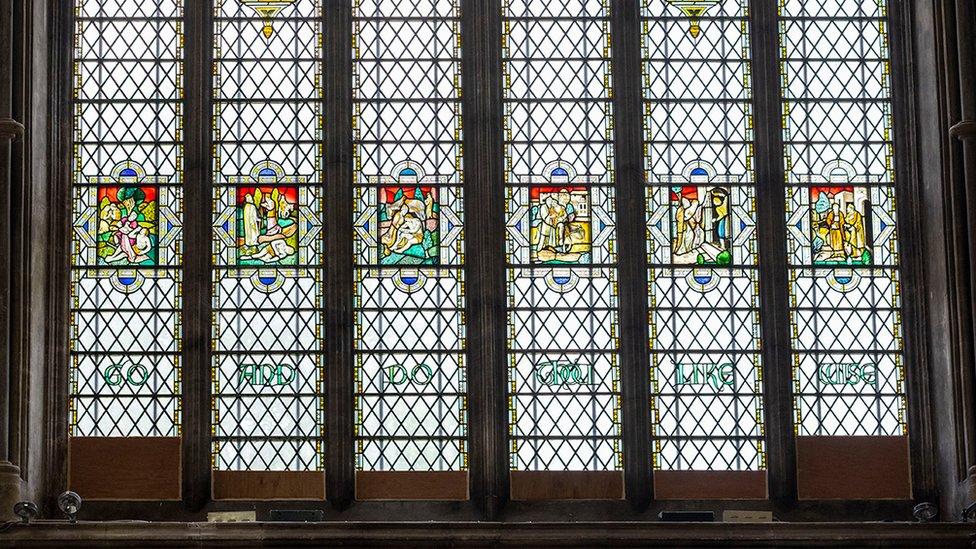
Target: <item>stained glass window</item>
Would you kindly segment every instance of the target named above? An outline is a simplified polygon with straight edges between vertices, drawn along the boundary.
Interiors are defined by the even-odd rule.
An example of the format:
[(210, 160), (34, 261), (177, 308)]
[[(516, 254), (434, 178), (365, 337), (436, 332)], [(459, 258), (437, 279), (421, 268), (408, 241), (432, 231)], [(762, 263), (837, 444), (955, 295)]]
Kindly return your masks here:
[(781, 44), (787, 181), (786, 210), (796, 415), (795, 423), (797, 435), (904, 435), (906, 429), (899, 256), (896, 228), (889, 51), (886, 1), (856, 2), (780, 0), (780, 40)]
[(213, 102), (214, 178), (213, 221), (213, 354), (212, 373), (213, 467), (218, 470), (258, 470), (312, 471), (323, 469), (324, 384), (322, 299), (323, 232), (322, 169), (323, 125), (322, 102), (322, 6), (318, 0), (263, 1), (249, 0), (216, 0), (215, 11)]
[[(332, 68), (351, 82), (352, 181), (324, 181), (325, 132), (336, 131), (325, 118), (327, 21), (322, 0), (213, 0), (213, 35), (190, 37), (212, 43), (213, 69), (206, 76), (213, 117), (187, 123), (212, 129), (212, 215), (184, 220), (184, 64), (184, 3), (173, 0), (73, 0), (69, 434), (83, 444), (104, 436), (142, 443), (170, 442), (167, 460), (178, 475), (180, 460), (184, 296), (210, 291), (210, 463), (215, 471), (322, 472), (325, 464), (325, 272), (353, 277), (352, 287), (336, 289), (354, 308), (334, 343), (353, 341), (351, 406), (357, 480), (413, 471), (413, 478), (454, 478), (466, 495), (468, 462), (465, 253), (464, 239), (460, 0), (351, 0), (351, 66)], [(900, 439), (907, 450), (905, 382), (887, 0), (781, 0), (760, 6), (778, 10), (778, 38), (752, 52), (750, 0), (640, 0), (640, 34), (642, 114), (621, 129), (642, 127), (645, 183), (646, 213), (642, 234), (647, 237), (647, 308), (652, 462), (655, 480), (695, 470), (766, 477), (759, 269), (788, 283), (796, 452), (809, 439), (868, 435)], [(547, 471), (588, 471), (622, 479), (619, 337), (618, 314), (619, 296), (611, 23), (612, 0), (500, 0), (502, 31), (501, 131), (504, 168), (505, 266), (505, 297), (507, 377), (478, 396), (507, 384), (509, 462), (513, 480)], [(757, 196), (752, 57), (779, 58), (786, 197)], [(210, 230), (210, 278), (184, 289), (183, 221)], [(757, 207), (786, 221), (786, 265), (759, 265)], [(352, 239), (353, 257), (324, 258), (326, 238)], [(325, 205), (325, 185), (351, 185), (352, 204)], [(351, 234), (323, 234), (327, 214), (353, 222)], [(485, 86), (471, 103), (490, 113)], [(637, 75), (627, 74), (622, 91), (637, 91)], [(470, 53), (478, 63), (499, 53), (495, 51)], [(615, 30), (639, 23), (621, 16)], [(495, 327), (471, 326), (473, 338)]]
[(503, 1), (504, 123), (508, 325), (510, 466), (514, 470), (615, 470), (622, 467), (620, 441), (616, 256), (609, 16), (610, 2)]
[(661, 470), (764, 470), (762, 388), (756, 236), (756, 196), (753, 154), (752, 79), (747, 0), (643, 0), (642, 31), (645, 148), (647, 180), (651, 372), (654, 467)]
[(463, 214), (461, 130), (459, 9), (457, 1), (389, 1), (353, 0), (353, 16), (355, 328), (355, 368), (357, 471), (453, 471), (467, 469), (464, 295), (462, 222)]
[(174, 437), (180, 434), (180, 376), (182, 280), (182, 216), (183, 126), (181, 102), (183, 93), (182, 2), (143, 1), (126, 3), (76, 0), (73, 74), (72, 243), (70, 349), (70, 435), (77, 437)]

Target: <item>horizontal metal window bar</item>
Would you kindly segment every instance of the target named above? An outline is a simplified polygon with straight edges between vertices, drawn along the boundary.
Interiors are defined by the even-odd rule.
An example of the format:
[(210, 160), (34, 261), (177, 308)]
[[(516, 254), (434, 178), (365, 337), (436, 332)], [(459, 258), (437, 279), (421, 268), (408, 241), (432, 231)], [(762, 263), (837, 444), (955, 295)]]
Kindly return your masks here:
[[(120, 355), (128, 357), (136, 356), (159, 357), (163, 357), (172, 356), (177, 357), (181, 355), (182, 351), (177, 349), (164, 351), (158, 350), (125, 349), (115, 350), (106, 350), (102, 349), (84, 350), (69, 349), (69, 355), (76, 356), (101, 356)], [(167, 311), (168, 314), (176, 311)]]
[[(553, 348), (549, 349), (543, 348), (516, 348), (509, 346), (507, 351), (511, 355), (553, 354), (591, 355), (605, 355), (609, 356), (619, 354), (616, 348), (601, 349), (589, 348), (591, 349), (571, 348)], [(607, 393), (611, 395), (616, 393)], [(510, 366), (510, 369), (514, 367)]]
[(390, 57), (384, 56), (376, 57), (363, 54), (364, 49), (367, 53), (369, 48), (361, 48), (360, 57), (353, 57), (354, 71), (362, 71), (361, 65), (380, 65), (391, 64), (412, 65), (424, 63), (456, 65), (460, 64), (462, 58), (448, 55), (433, 57), (426, 57), (412, 56), (406, 51), (401, 58), (392, 53)]
[(414, 22), (453, 23), (460, 23), (460, 16), (443, 15), (439, 14), (430, 16), (419, 16), (389, 15), (385, 14), (379, 15), (359, 15), (353, 14), (352, 17), (353, 24), (360, 23), (373, 23), (377, 24), (401, 22)]

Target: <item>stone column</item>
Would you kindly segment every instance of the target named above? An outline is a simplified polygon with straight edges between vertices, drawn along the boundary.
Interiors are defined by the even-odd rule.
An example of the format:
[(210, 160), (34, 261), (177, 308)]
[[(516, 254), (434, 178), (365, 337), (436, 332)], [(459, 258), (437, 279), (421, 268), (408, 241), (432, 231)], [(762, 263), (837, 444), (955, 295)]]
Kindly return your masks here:
[[(968, 205), (976, 204), (976, 84), (976, 40), (973, 36), (972, 22), (976, 19), (976, 7), (973, 0), (955, 0), (955, 41), (958, 89), (958, 118), (949, 130), (950, 136), (962, 142), (961, 158), (957, 161), (962, 167), (964, 193)], [(976, 464), (971, 463), (968, 471), (968, 475), (962, 486), (964, 486), (962, 507), (967, 507), (976, 502)], [(971, 254), (968, 259), (971, 267), (976, 263), (976, 253), (970, 243)], [(971, 315), (976, 316), (976, 297), (969, 304)], [(956, 226), (965, 226), (969, 224), (966, 219), (953, 219)], [(972, 439), (966, 437), (969, 443), (968, 454), (970, 458), (976, 450), (972, 446)], [(968, 222), (976, 216), (970, 208)], [(976, 295), (976, 288), (970, 288), (970, 297)], [(969, 372), (969, 379), (976, 379), (976, 373)], [(976, 319), (970, 318), (970, 326), (976, 325)], [(959, 402), (957, 405), (967, 406), (972, 403)], [(971, 363), (959, 367), (972, 368)], [(972, 333), (968, 334), (976, 340), (976, 334)], [(955, 515), (955, 508), (948, 515)], [(976, 279), (971, 279), (973, 284), (976, 285)], [(951, 41), (947, 47), (953, 48)]]
[(14, 0), (3, 0), (0, 4), (0, 521), (15, 519), (11, 508), (20, 498), (22, 483), (19, 467), (11, 463), (10, 432), (11, 409), (10, 388), (11, 366), (10, 326), (11, 314), (11, 259), (12, 246), (11, 206), (13, 142), (23, 136), (24, 128), (22, 124), (12, 119), (14, 67), (13, 59), (14, 31), (13, 26)]

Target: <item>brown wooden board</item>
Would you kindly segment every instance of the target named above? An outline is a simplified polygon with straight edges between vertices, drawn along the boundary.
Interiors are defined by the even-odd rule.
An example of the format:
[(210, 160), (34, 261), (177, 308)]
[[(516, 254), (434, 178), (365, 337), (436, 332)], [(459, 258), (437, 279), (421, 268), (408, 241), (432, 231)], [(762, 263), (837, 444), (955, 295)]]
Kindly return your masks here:
[(430, 472), (408, 471), (356, 471), (356, 499), (361, 500), (467, 500), (469, 496), (468, 491), (468, 473), (464, 471), (446, 471)]
[(800, 436), (796, 438), (798, 499), (910, 499), (912, 494), (908, 436)]
[(325, 473), (320, 471), (213, 471), (213, 499), (219, 500), (325, 500)]
[(69, 489), (78, 493), (83, 499), (94, 500), (177, 500), (181, 498), (181, 439), (177, 437), (71, 437), (69, 443)]
[(513, 500), (534, 501), (543, 500), (623, 499), (624, 495), (624, 477), (622, 471), (511, 471), (511, 492)]
[(767, 499), (767, 477), (765, 471), (654, 471), (654, 499)]

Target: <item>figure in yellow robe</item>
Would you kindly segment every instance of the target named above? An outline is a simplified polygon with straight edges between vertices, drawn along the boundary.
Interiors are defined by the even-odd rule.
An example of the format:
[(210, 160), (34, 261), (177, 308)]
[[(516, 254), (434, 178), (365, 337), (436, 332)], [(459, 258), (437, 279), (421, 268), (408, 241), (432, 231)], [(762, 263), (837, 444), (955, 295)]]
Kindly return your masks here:
[(847, 204), (844, 221), (845, 223), (846, 251), (849, 256), (856, 259), (861, 257), (866, 247), (866, 233), (862, 214), (856, 210), (853, 204)]
[(845, 249), (844, 245), (845, 239), (845, 220), (844, 216), (840, 211), (839, 205), (835, 203), (832, 207), (831, 211), (827, 214), (826, 223), (828, 231), (828, 235), (827, 243), (830, 249), (831, 253), (827, 260), (835, 259), (839, 257), (843, 258)]

